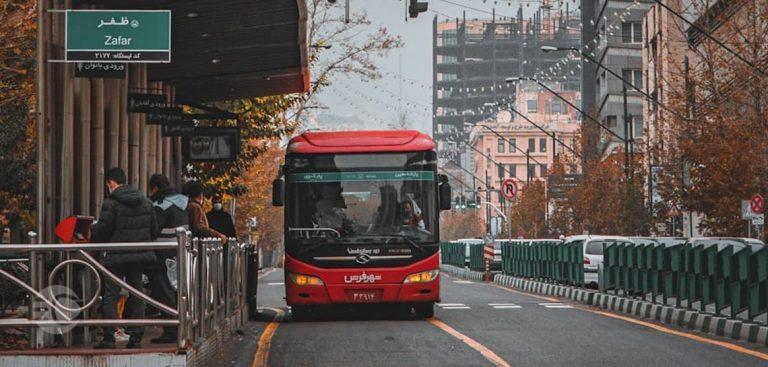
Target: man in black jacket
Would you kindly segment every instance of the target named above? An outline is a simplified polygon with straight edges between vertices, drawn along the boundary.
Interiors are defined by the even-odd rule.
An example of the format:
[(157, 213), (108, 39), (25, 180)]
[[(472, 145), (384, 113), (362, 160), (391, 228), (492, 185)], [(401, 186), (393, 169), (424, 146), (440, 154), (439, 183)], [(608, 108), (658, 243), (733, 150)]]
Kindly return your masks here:
[(236, 238), (236, 232), (232, 216), (228, 212), (224, 211), (222, 201), (220, 197), (214, 197), (212, 201), (213, 202), (213, 206), (212, 210), (208, 212), (206, 216), (211, 228), (225, 235), (230, 238)]
[[(185, 196), (177, 193), (171, 186), (169, 179), (161, 174), (155, 174), (150, 178), (149, 185), (150, 195), (157, 219), (158, 225), (161, 231), (157, 241), (176, 241), (176, 230), (181, 227), (189, 229), (189, 216), (188, 209), (189, 199)], [(163, 250), (155, 252), (158, 260), (147, 268), (147, 275), (149, 279), (153, 298), (173, 308), (177, 306), (176, 292), (170, 282), (167, 271), (166, 260), (177, 256), (177, 250)], [(177, 327), (163, 327), (163, 334), (159, 337), (151, 340), (152, 343), (175, 343), (177, 339)]]
[[(91, 240), (96, 243), (117, 242), (148, 242), (154, 240), (159, 232), (152, 204), (141, 192), (127, 185), (125, 172), (119, 168), (112, 168), (106, 172), (105, 179), (109, 194), (103, 201), (99, 220), (91, 225)], [(124, 277), (127, 284), (140, 292), (142, 289), (142, 265), (156, 261), (155, 253), (151, 251), (109, 251), (101, 260), (102, 264), (120, 278)], [(103, 283), (102, 310), (104, 319), (117, 319), (117, 303), (121, 287), (113, 282), (107, 281)], [(125, 304), (124, 319), (140, 319), (145, 317), (143, 301), (131, 295)], [(103, 341), (94, 347), (100, 349), (115, 348), (114, 327), (103, 327)], [(143, 334), (143, 327), (125, 328), (130, 337), (127, 348), (139, 348)]]

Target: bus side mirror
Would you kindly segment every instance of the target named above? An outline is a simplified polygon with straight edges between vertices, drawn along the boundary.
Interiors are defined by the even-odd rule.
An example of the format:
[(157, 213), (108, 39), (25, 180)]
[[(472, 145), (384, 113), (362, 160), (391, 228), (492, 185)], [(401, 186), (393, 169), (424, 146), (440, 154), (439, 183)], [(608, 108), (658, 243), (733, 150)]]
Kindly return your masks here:
[(272, 205), (275, 207), (281, 207), (284, 205), (285, 183), (284, 178), (278, 178), (273, 181), (272, 186)]
[(448, 183), (447, 178), (443, 176), (440, 181), (439, 188), (439, 204), (440, 210), (448, 210), (452, 209), (452, 197), (450, 184)]

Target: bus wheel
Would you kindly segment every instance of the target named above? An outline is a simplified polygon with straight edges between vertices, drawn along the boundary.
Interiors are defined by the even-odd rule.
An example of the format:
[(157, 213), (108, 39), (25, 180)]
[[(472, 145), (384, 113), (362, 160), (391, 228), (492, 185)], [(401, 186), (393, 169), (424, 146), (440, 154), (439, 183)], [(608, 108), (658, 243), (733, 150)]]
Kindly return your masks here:
[(430, 302), (430, 303), (417, 304), (414, 306), (415, 316), (418, 318), (432, 318), (434, 315), (434, 303)]

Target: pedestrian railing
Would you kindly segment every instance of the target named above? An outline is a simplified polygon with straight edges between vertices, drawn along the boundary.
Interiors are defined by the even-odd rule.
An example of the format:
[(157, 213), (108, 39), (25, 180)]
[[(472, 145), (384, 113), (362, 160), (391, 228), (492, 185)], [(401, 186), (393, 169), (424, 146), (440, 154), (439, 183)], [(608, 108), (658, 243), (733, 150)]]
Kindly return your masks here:
[(739, 239), (695, 239), (687, 241), (665, 241), (649, 239), (636, 240), (632, 243), (608, 243), (604, 249), (604, 267), (602, 281), (605, 290), (612, 290), (625, 295), (639, 297), (655, 302), (673, 305), (729, 317), (752, 320), (768, 311), (768, 247), (760, 243), (752, 243)]
[[(193, 239), (190, 233), (180, 227), (175, 241), (139, 243), (63, 244), (37, 244), (33, 233), (31, 245), (0, 245), (0, 256), (13, 254), (14, 264), (21, 265), (20, 272), (11, 272), (0, 268), (0, 276), (24, 290), (29, 295), (27, 313), (20, 318), (0, 319), (0, 328), (27, 328), (29, 332), (29, 344), (32, 349), (58, 344), (68, 345), (93, 343), (95, 327), (167, 326), (178, 327), (178, 349), (185, 349), (207, 338), (232, 316), (244, 312), (255, 289), (247, 282), (257, 255), (255, 244), (248, 240), (243, 243), (231, 238), (225, 245), (220, 239)], [(172, 307), (161, 302), (126, 283), (98, 261), (96, 253), (108, 253), (118, 251), (146, 251), (151, 250), (176, 250), (177, 304)], [(113, 282), (144, 302), (162, 312), (168, 318), (156, 319), (102, 319), (95, 311), (103, 286), (106, 281)]]

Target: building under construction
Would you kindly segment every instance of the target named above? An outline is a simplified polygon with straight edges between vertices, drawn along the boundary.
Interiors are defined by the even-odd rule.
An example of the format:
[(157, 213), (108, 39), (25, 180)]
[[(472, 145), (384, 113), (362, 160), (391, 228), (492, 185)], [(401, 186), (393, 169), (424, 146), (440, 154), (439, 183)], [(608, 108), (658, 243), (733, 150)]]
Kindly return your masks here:
[(562, 9), (554, 10), (545, 0), (538, 10), (527, 18), (521, 5), (514, 16), (498, 14), (495, 9), (490, 19), (477, 20), (458, 19), (454, 21), (438, 22), (436, 17), (433, 24), (433, 134), (443, 157), (467, 167), (467, 147), (460, 142), (467, 141), (465, 125), (472, 124), (494, 117), (500, 107), (515, 100), (515, 85), (506, 83), (505, 78), (518, 76), (535, 77), (543, 81), (563, 82), (563, 90), (579, 91), (581, 75), (577, 61), (564, 59), (568, 55), (563, 53), (543, 53), (540, 46), (580, 47), (580, 31), (581, 27), (579, 15), (572, 13), (567, 5)]

